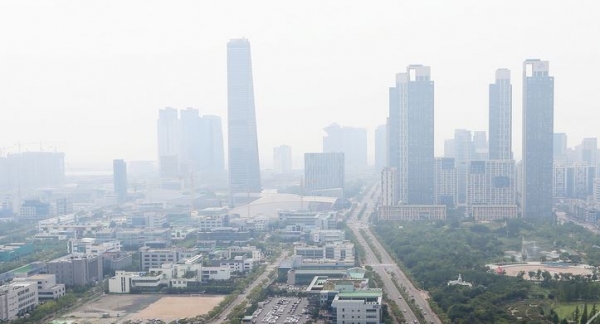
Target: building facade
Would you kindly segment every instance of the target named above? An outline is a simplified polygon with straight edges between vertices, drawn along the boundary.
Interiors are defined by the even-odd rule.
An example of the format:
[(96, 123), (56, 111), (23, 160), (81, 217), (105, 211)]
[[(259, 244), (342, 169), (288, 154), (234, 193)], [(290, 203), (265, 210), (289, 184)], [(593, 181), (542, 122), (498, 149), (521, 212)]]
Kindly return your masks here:
[(435, 189), (434, 196), (436, 205), (446, 205), (447, 207), (454, 208), (458, 203), (458, 196), (457, 173), (454, 158), (444, 158), (435, 158)]
[(345, 174), (345, 158), (344, 153), (305, 153), (305, 193), (309, 195), (311, 191), (325, 189), (344, 188)]
[(0, 287), (0, 320), (5, 321), (9, 321), (15, 319), (20, 315), (22, 315), (34, 309), (38, 304), (38, 296), (37, 285), (32, 282), (20, 282), (16, 283), (11, 283)]
[(522, 160), (523, 166), (522, 213), (523, 218), (543, 218), (552, 216), (553, 203), (552, 198), (553, 167), (554, 97), (554, 78), (549, 75), (549, 61), (543, 61), (537, 60), (528, 60), (524, 61), (523, 82), (523, 147)]
[(274, 165), (274, 170), (279, 173), (289, 173), (292, 169), (292, 156), (291, 147), (287, 145), (281, 145), (273, 149)]
[(512, 151), (512, 86), (510, 76), (510, 70), (506, 69), (497, 69), (495, 76), (495, 83), (489, 85), (489, 159), (496, 160), (509, 160), (513, 158)]
[(347, 170), (359, 170), (367, 167), (367, 131), (363, 128), (349, 127), (345, 126), (343, 127), (334, 123), (324, 129), (327, 134), (328, 135), (323, 137), (323, 153), (336, 153), (340, 152), (344, 153), (345, 161), (345, 166)]
[(229, 184), (231, 193), (261, 192), (261, 186), (256, 119), (250, 44), (247, 39), (232, 39), (227, 46), (228, 118)]
[(388, 156), (389, 166), (397, 169), (398, 174), (397, 189), (398, 197), (402, 204), (425, 205), (433, 204), (434, 196), (434, 82), (430, 79), (430, 67), (419, 65), (410, 65), (405, 73), (396, 74), (396, 85), (389, 90)]
[(515, 169), (515, 164), (514, 160), (487, 160), (485, 161), (471, 161), (467, 179), (467, 213), (477, 220), (487, 220), (494, 219), (513, 218), (517, 217), (516, 192)]
[(114, 192), (118, 202), (123, 202), (127, 200), (127, 170), (125, 161), (121, 159), (113, 160), (113, 182)]

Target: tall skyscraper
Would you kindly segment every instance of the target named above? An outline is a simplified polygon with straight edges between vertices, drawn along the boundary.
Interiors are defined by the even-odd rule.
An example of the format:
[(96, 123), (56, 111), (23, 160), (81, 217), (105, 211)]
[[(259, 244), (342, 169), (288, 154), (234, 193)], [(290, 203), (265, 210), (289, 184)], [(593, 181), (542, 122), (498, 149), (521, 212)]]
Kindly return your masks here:
[(186, 177), (195, 171), (199, 171), (201, 167), (200, 162), (201, 158), (205, 157), (202, 147), (207, 138), (202, 133), (202, 121), (198, 109), (188, 108), (184, 110), (180, 110), (179, 129), (180, 141), (178, 158), (180, 165), (180, 171), (181, 175)]
[(344, 153), (305, 153), (305, 191), (309, 194), (315, 190), (334, 189), (344, 189), (345, 173)]
[(458, 201), (457, 190), (457, 176), (455, 164), (455, 158), (435, 158), (435, 193), (434, 195), (435, 199), (434, 203), (437, 205), (445, 205), (452, 208), (456, 206)]
[(386, 124), (378, 126), (375, 131), (375, 168), (376, 172), (380, 172), (387, 164), (387, 128)]
[(21, 152), (23, 153), (11, 154), (5, 157), (0, 157), (0, 189), (30, 189), (46, 187), (59, 187), (64, 184), (65, 178), (64, 158), (65, 154), (60, 152)]
[(389, 167), (396, 168), (398, 176), (398, 198), (402, 204), (419, 205), (430, 205), (434, 203), (434, 83), (430, 77), (430, 67), (419, 65), (409, 65), (405, 73), (397, 73), (396, 78), (396, 86), (389, 89), (389, 136), (388, 140)]
[(286, 145), (281, 145), (273, 149), (274, 167), (274, 171), (281, 173), (289, 173), (292, 168), (292, 156), (291, 147)]
[(454, 136), (454, 154), (457, 177), (457, 196), (458, 204), (462, 205), (466, 204), (467, 198), (467, 181), (469, 165), (473, 159), (475, 150), (471, 131), (463, 129), (456, 129)]
[(510, 78), (510, 70), (506, 69), (497, 69), (495, 76), (495, 83), (489, 85), (489, 160), (505, 160), (513, 158), (512, 147), (512, 86)]
[(488, 160), (488, 145), (487, 136), (485, 131), (473, 131), (473, 146), (474, 150), (473, 154), (473, 158), (479, 160)]
[(178, 110), (168, 107), (167, 108), (159, 110), (159, 117), (157, 121), (158, 149), (159, 175), (163, 178), (175, 178), (179, 176), (180, 132), (178, 114)]
[(192, 175), (199, 180), (222, 173), (224, 169), (224, 154), (223, 137), (220, 117), (207, 115), (201, 117), (197, 108), (189, 108), (180, 111), (172, 108), (159, 109), (159, 118), (157, 122), (158, 138), (159, 169), (161, 178), (187, 178)]
[(554, 106), (554, 78), (549, 75), (549, 62), (536, 59), (524, 61), (523, 83), (523, 167), (522, 216), (526, 218), (537, 218), (550, 217), (552, 213), (553, 153), (553, 128)]
[(250, 192), (261, 192), (261, 185), (257, 133), (252, 71), (250, 43), (247, 39), (232, 39), (227, 46), (228, 115), (228, 152), (229, 185), (231, 193)]
[(114, 192), (117, 198), (117, 202), (123, 202), (127, 200), (127, 173), (126, 164), (124, 160), (120, 159), (114, 159), (113, 162), (113, 178)]
[(597, 155), (598, 149), (597, 138), (585, 138), (582, 140), (580, 152), (581, 158), (581, 162), (585, 163), (586, 165), (595, 167), (597, 164)]
[(210, 173), (220, 173), (224, 171), (224, 145), (221, 119), (219, 116), (209, 115), (205, 115), (202, 117), (203, 129), (203, 137), (207, 139), (205, 140), (206, 148), (206, 152), (207, 152), (201, 160), (201, 170)]
[(327, 134), (328, 135), (323, 137), (323, 152), (328, 153), (343, 152), (345, 157), (346, 169), (351, 170), (363, 169), (367, 167), (367, 133), (366, 129), (362, 128), (342, 126), (334, 123), (324, 129)]
[(557, 160), (562, 163), (566, 163), (567, 161), (568, 146), (567, 141), (567, 134), (565, 133), (554, 133), (553, 136), (553, 152), (554, 160)]

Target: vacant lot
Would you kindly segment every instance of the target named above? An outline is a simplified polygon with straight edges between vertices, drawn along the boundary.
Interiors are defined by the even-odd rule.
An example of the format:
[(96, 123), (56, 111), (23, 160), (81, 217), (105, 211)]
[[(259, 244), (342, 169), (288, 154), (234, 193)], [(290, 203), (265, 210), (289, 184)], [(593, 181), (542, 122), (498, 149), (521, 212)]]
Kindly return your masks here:
[(585, 275), (593, 273), (592, 269), (587, 268), (583, 266), (567, 266), (563, 267), (559, 266), (550, 266), (536, 262), (532, 262), (527, 264), (503, 265), (501, 266), (495, 265), (488, 265), (491, 269), (495, 269), (498, 267), (500, 267), (507, 272), (505, 273), (510, 276), (517, 276), (520, 271), (523, 271), (525, 274), (524, 278), (529, 278), (528, 273), (530, 271), (537, 272), (538, 268), (542, 271), (548, 271), (553, 275), (563, 273), (570, 273), (574, 275)]
[(152, 304), (148, 307), (128, 317), (128, 319), (153, 319), (157, 318), (168, 322), (180, 318), (187, 318), (208, 313), (213, 308), (219, 304), (224, 298), (220, 296), (184, 297), (176, 296), (171, 296), (167, 297), (164, 297)]
[[(99, 324), (120, 323), (126, 320), (141, 319), (152, 319), (157, 318), (168, 322), (177, 318), (192, 317), (207, 313), (221, 301), (225, 297), (219, 296), (196, 296), (150, 295), (106, 295), (96, 300), (86, 304), (78, 308), (74, 311), (66, 315), (63, 319), (81, 319), (86, 323)], [(102, 314), (109, 314), (110, 318), (102, 318)]]

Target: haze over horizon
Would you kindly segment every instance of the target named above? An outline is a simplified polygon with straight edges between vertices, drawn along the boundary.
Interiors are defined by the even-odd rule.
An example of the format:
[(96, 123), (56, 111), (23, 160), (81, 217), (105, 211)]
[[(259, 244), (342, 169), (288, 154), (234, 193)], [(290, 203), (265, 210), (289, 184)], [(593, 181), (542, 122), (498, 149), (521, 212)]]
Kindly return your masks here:
[(538, 58), (550, 61), (550, 74), (555, 77), (555, 132), (567, 132), (570, 147), (579, 144), (583, 137), (600, 137), (596, 119), (600, 101), (596, 78), (600, 71), (600, 44), (596, 41), (600, 23), (596, 17), (600, 4), (584, 0), (576, 5), (554, 1), (507, 2), (493, 3), (470, 1), (401, 3), (394, 1), (371, 3), (352, 1), (343, 4), (312, 1), (291, 4), (276, 1), (199, 3), (190, 1), (174, 3), (150, 3), (141, 1), (89, 3), (32, 1), (0, 3), (0, 104), (3, 110), (3, 125), (0, 129), (0, 148), (14, 152), (16, 143), (23, 143), (23, 150), (53, 147), (65, 152), (67, 165), (110, 165), (112, 159), (139, 160), (156, 160), (156, 121), (159, 109), (195, 107), (204, 115), (220, 115), (227, 136), (226, 45), (231, 38), (247, 37), (251, 44), (261, 168), (271, 167), (273, 147), (284, 143), (292, 147), (295, 168), (300, 167), (303, 152), (321, 152), (323, 128), (334, 122), (345, 126), (366, 127), (369, 134), (369, 159), (373, 161), (373, 131), (388, 116), (388, 88), (394, 85), (395, 74), (404, 71), (408, 64), (428, 64), (435, 84), (435, 137), (436, 155), (443, 154), (443, 140), (453, 136), (454, 129), (487, 130), (488, 89), (497, 68), (509, 68), (512, 74), (513, 94), (513, 152), (518, 160), (521, 156), (521, 117), (522, 63), (527, 58)]

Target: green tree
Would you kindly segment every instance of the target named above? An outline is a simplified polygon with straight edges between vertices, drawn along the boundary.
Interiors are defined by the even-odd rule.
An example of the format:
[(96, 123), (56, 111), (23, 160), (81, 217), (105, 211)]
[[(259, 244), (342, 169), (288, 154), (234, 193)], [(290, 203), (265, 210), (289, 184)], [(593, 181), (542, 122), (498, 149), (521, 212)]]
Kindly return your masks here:
[(587, 324), (588, 320), (588, 314), (587, 303), (585, 303), (584, 306), (581, 316), (580, 323), (583, 324)]

